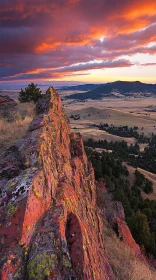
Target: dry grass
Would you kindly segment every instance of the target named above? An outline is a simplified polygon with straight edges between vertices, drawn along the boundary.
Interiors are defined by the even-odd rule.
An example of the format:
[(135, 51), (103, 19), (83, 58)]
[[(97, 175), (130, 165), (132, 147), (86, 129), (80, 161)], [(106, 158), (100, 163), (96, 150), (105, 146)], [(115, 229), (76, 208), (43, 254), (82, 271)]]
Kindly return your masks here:
[[(151, 200), (156, 200), (156, 174), (150, 172), (140, 168), (137, 168), (137, 170), (141, 173), (149, 180), (153, 183), (153, 192), (148, 194), (146, 194), (146, 193), (142, 191), (142, 195), (143, 199), (146, 199), (147, 198)], [(136, 168), (133, 167), (128, 165), (129, 164), (123, 163), (127, 168), (129, 172), (129, 176), (128, 177), (131, 187), (134, 183), (135, 179), (135, 175), (134, 175)]]
[[(85, 102), (71, 102), (71, 100), (67, 100), (63, 101), (65, 106), (65, 110), (69, 118), (70, 114), (80, 114), (81, 119), (74, 122), (74, 119), (70, 120), (72, 125), (76, 127), (80, 124), (84, 126), (87, 130), (89, 123), (95, 124), (99, 124), (101, 122), (112, 124), (116, 126), (123, 125), (134, 126), (138, 126), (138, 132), (140, 133), (144, 132), (148, 137), (150, 132), (156, 133), (156, 129), (155, 125), (156, 119), (156, 112), (149, 112), (145, 111), (150, 104), (155, 104), (156, 98), (114, 98), (108, 99), (110, 98), (105, 98), (102, 100), (89, 100)], [(100, 140), (100, 135), (98, 135), (98, 136)], [(81, 133), (81, 129), (79, 132)]]
[(130, 247), (129, 247), (121, 241), (119, 240), (106, 221), (105, 222), (104, 232), (105, 236), (105, 241), (106, 253), (113, 270), (115, 274), (119, 280), (152, 280), (156, 279), (156, 271), (155, 271), (148, 267), (148, 265), (142, 260), (141, 260), (135, 256)]
[(18, 103), (17, 108), (17, 114), (19, 114), (22, 118), (29, 117), (33, 118), (34, 116), (34, 112), (35, 104), (32, 102), (28, 102), (30, 103)]
[[(71, 128), (73, 132), (80, 132), (81, 136), (82, 136), (83, 140), (87, 140), (87, 139), (91, 138), (95, 141), (102, 140), (107, 140), (108, 142), (113, 141), (122, 141), (124, 140), (128, 145), (133, 144), (133, 146), (136, 142), (137, 141), (133, 138), (130, 138), (122, 137), (110, 134), (108, 132), (92, 128), (85, 128), (79, 125), (78, 125), (71, 123)], [(74, 128), (75, 126), (76, 128), (76, 129)]]
[(30, 103), (28, 103), (23, 104), (18, 104), (16, 113), (13, 118), (13, 122), (9, 122), (5, 119), (0, 119), (0, 151), (2, 151), (4, 149), (8, 148), (12, 145), (16, 143), (16, 141), (24, 136), (28, 128), (30, 123), (32, 120), (34, 116), (34, 104)]

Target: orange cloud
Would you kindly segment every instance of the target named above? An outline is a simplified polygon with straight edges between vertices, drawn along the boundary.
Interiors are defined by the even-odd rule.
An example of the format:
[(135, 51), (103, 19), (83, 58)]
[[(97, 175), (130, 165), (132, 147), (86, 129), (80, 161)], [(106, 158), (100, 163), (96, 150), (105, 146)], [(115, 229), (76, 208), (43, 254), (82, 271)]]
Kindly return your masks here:
[[(124, 54), (130, 57), (135, 54), (140, 53), (155, 55), (155, 46), (148, 48), (148, 43), (156, 41), (156, 25), (153, 24), (156, 22), (156, 1), (152, 0), (122, 0), (118, 1), (114, 0), (97, 0), (96, 5), (94, 0), (56, 0), (50, 1), (36, 0), (14, 0), (14, 6), (11, 0), (3, 0), (0, 7), (0, 35), (2, 39), (0, 46), (0, 57), (1, 61), (0, 68), (0, 77), (13, 77), (22, 74), (27, 76), (36, 77), (45, 72), (45, 69), (54, 69), (59, 76), (64, 74), (59, 72), (60, 67), (64, 66), (68, 67), (75, 64), (95, 62), (101, 60), (105, 62), (108, 61), (121, 60)], [(96, 69), (103, 66), (93, 63), (91, 69)], [(70, 73), (74, 75), (75, 71), (71, 66)], [(82, 66), (78, 71), (84, 71)], [(111, 68), (115, 67), (114, 63)], [(131, 67), (127, 63), (127, 67)], [(100, 42), (101, 36), (103, 38)]]
[(36, 52), (42, 52), (46, 51), (50, 49), (56, 49), (56, 47), (57, 47), (62, 43), (58, 42), (54, 42), (50, 44), (51, 43), (43, 43), (45, 42), (42, 43), (36, 47)]
[(145, 15), (147, 16), (151, 16), (155, 15), (156, 9), (156, 2), (152, 0), (153, 1), (148, 0), (150, 1), (136, 1), (132, 7), (129, 7), (129, 10), (126, 14), (126, 16), (132, 18), (130, 19), (134, 19)]

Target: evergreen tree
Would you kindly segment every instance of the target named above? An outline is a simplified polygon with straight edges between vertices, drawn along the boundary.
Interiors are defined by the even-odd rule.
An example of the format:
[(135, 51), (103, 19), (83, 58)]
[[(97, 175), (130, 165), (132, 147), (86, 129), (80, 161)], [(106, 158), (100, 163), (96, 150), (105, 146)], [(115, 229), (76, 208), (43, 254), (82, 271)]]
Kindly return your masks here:
[(151, 239), (149, 226), (147, 220), (147, 216), (141, 212), (139, 211), (137, 211), (135, 215), (136, 216), (133, 216), (129, 222), (130, 227), (132, 231), (133, 236), (136, 242), (140, 245), (144, 245), (146, 249), (149, 249), (150, 245), (150, 239)]
[(38, 87), (33, 83), (29, 84), (25, 89), (24, 91), (22, 88), (19, 94), (19, 98), (18, 98), (21, 103), (23, 103), (33, 101), (35, 104), (38, 100), (38, 99), (42, 97), (42, 93)]

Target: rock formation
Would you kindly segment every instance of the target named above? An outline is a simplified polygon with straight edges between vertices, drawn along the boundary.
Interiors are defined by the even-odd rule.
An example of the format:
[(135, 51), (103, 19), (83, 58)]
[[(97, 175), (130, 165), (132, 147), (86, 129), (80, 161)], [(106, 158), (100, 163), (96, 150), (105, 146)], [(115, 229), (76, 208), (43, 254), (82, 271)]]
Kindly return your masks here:
[(125, 220), (122, 219), (118, 217), (115, 220), (115, 221), (114, 225), (116, 226), (117, 234), (121, 240), (128, 245), (129, 245), (129, 247), (133, 249), (133, 252), (135, 252), (137, 256), (141, 255), (141, 251), (139, 245), (137, 244), (136, 243), (132, 236), (132, 235), (129, 228), (126, 223)]
[(0, 259), (0, 279), (4, 280), (31, 279), (55, 279), (59, 280), (64, 279), (86, 279), (107, 280), (116, 279), (107, 260), (105, 254), (103, 234), (103, 224), (96, 206), (96, 200), (93, 168), (87, 159), (84, 149), (82, 140), (80, 136), (70, 132), (70, 128), (59, 98), (58, 93), (51, 87), (47, 92), (45, 97), (39, 100), (36, 107), (36, 117), (31, 124), (28, 132), (25, 138), (20, 141), (3, 154), (0, 165)]
[(112, 198), (111, 194), (109, 194), (106, 188), (106, 183), (105, 179), (101, 179), (96, 183), (97, 187), (98, 200), (97, 200), (99, 208), (101, 208), (104, 213), (105, 217), (120, 239), (121, 240), (131, 248), (134, 253), (142, 258), (141, 253), (140, 247), (135, 241), (127, 224), (125, 220), (125, 215), (123, 206), (121, 202), (117, 201), (113, 201)]
[(16, 110), (16, 107), (17, 103), (12, 99), (8, 96), (4, 96), (0, 95), (0, 118), (5, 118), (10, 121), (14, 120), (13, 119), (13, 116)]

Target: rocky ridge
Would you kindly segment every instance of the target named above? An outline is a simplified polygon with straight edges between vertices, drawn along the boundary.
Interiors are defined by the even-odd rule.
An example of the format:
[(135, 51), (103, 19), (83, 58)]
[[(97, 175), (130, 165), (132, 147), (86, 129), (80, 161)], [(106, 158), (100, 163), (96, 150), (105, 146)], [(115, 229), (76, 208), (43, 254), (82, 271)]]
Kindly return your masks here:
[(94, 181), (94, 172), (92, 166), (88, 161), (84, 151), (83, 142), (80, 136), (70, 132), (68, 120), (62, 107), (59, 95), (51, 86), (44, 97), (39, 100), (36, 106), (36, 117), (31, 124), (25, 138), (20, 141), (3, 154), (0, 164), (0, 279), (4, 280), (33, 279), (55, 279), (59, 280), (64, 279), (82, 279), (111, 280), (116, 279), (112, 271), (105, 254), (103, 234), (103, 223), (96, 205), (96, 189)]

